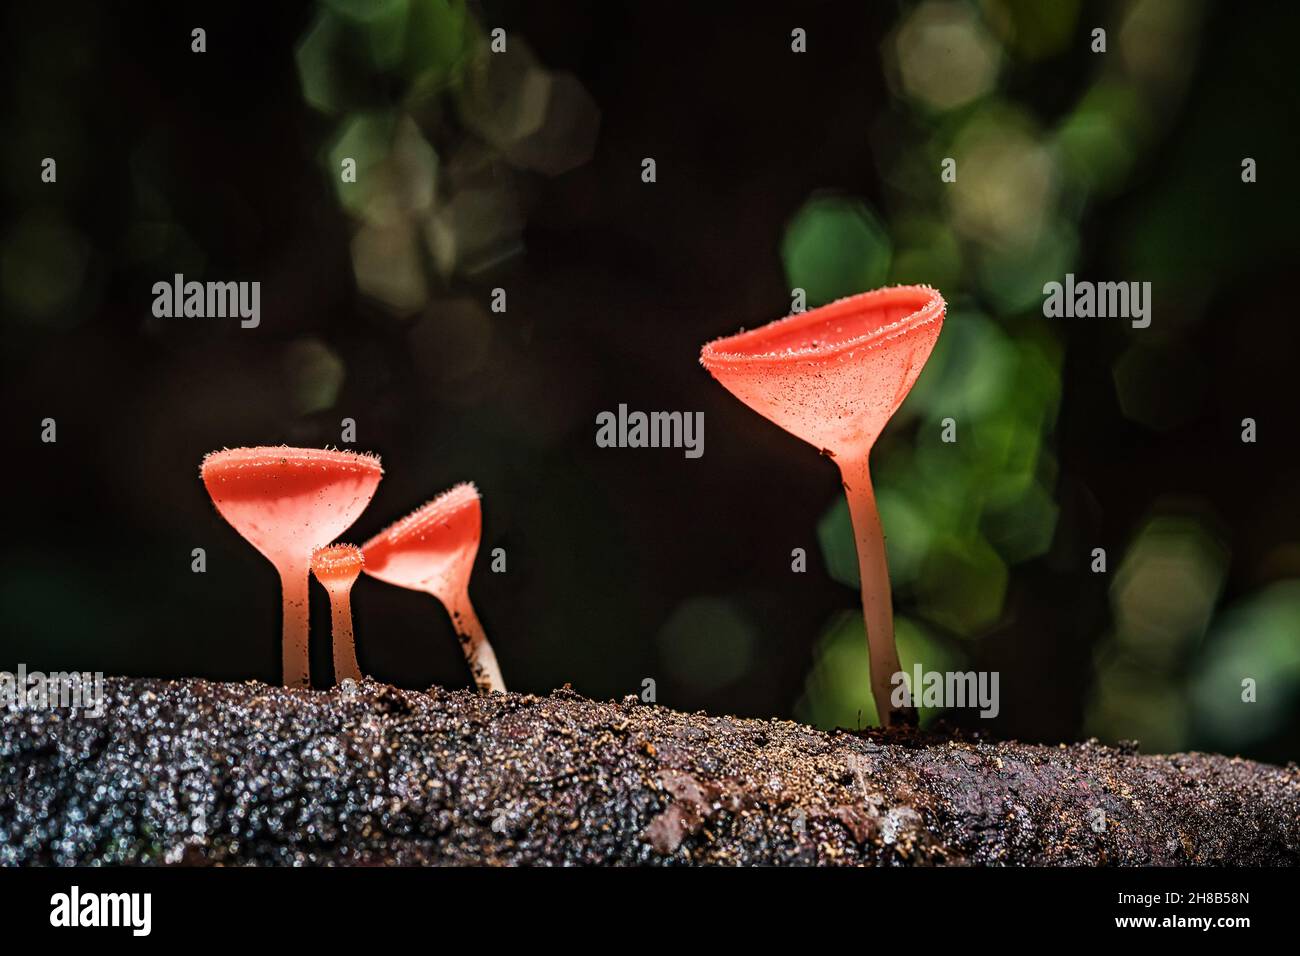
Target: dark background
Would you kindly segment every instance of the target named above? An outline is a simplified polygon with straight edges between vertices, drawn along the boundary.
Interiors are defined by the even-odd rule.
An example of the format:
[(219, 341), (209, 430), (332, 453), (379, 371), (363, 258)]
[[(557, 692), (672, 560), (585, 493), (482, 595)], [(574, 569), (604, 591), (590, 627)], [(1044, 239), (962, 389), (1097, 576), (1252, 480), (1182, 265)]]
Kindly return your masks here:
[[(738, 404), (697, 365), (703, 341), (786, 314), (794, 284), (845, 294), (884, 281), (932, 281), (951, 305), (943, 343), (981, 334), (969, 351), (954, 344), (876, 448), (878, 482), (925, 503), (948, 376), (973, 393), (1002, 389), (970, 415), (1032, 428), (1034, 496), (944, 527), (922, 509), (917, 567), (895, 585), (897, 613), (912, 622), (922, 660), (1000, 671), (1002, 711), (990, 730), (1031, 740), (1142, 737), (1144, 748), (1204, 747), (1290, 760), (1300, 728), (1300, 562), (1294, 323), (1296, 16), (1291, 5), (958, 3), (957, 21), (994, 43), (1000, 65), (986, 90), (955, 106), (935, 105), (897, 79), (898, 31), (926, 5), (885, 3), (770, 5), (384, 3), (383, 25), (342, 0), (331, 4), (8, 4), (3, 15), (3, 420), (11, 445), (0, 550), (0, 667), (276, 681), (280, 596), (274, 571), (213, 511), (197, 475), (204, 452), (238, 444), (338, 445), (342, 417), (357, 420), (357, 448), (381, 454), (387, 472), (373, 503), (344, 539), (359, 542), (455, 481), (474, 480), (484, 495), (484, 540), (471, 590), (512, 689), (543, 692), (567, 682), (595, 698), (639, 693), (649, 677), (667, 707), (845, 723), (869, 698), (865, 672), (854, 672), (856, 589), (833, 565), (846, 536), (832, 463)], [(981, 121), (1030, 135), (1055, 178), (1045, 214), (1068, 239), (1040, 275), (1040, 240), (981, 235), (944, 197), (938, 163)], [(361, 663), (374, 676), (406, 687), (468, 683), (446, 615), (429, 598), (362, 578), (353, 592)], [(402, 166), (398, 199), (437, 183), (377, 228), (340, 192), (334, 144), (352, 116), (405, 117), (437, 162)], [(1134, 331), (1122, 320), (1046, 319), (1032, 290), (1064, 275), (1154, 283), (1153, 327)], [(262, 281), (261, 328), (221, 319), (154, 319), (151, 286), (181, 271), (190, 279)], [(631, 409), (705, 412), (705, 454), (595, 447), (595, 415), (625, 401)], [(493, 123), (519, 108), (520, 72), (490, 62), (483, 30), (507, 28), (512, 58), (531, 53), (542, 75), (572, 74), (583, 89), (517, 136)], [(944, 501), (974, 502), (1001, 466), (981, 459), (944, 485)], [(316, 684), (329, 683), (327, 603), (313, 585)], [(1122, 28), (1157, 17), (1123, 61)], [(388, 266), (401, 274), (385, 296), (365, 276)], [(1236, 703), (1242, 676), (1259, 681), (1259, 705)], [(1052, 357), (1040, 379), (1016, 377), (1034, 355)], [(1108, 28), (1108, 53), (1089, 51), (1092, 26)], [(961, 159), (959, 181), (981, 183), (977, 160)], [(507, 550), (508, 573), (489, 573), (489, 550)], [(44, 156), (58, 158), (57, 184), (39, 181)], [(790, 573), (793, 547), (808, 549), (808, 573)], [(1108, 574), (1090, 572), (1092, 548), (1107, 548)], [(792, 27), (808, 30), (808, 53), (790, 52)], [(1242, 156), (1258, 160), (1259, 182), (1241, 182)], [(192, 27), (207, 29), (207, 53), (190, 52)], [(487, 311), (495, 287), (507, 289), (507, 313)], [(58, 443), (40, 442), (44, 417), (57, 419)], [(194, 547), (207, 549), (207, 573), (190, 572)], [(1246, 416), (1258, 421), (1258, 442), (1240, 442)], [(657, 183), (640, 181), (645, 156), (657, 160)], [(1042, 546), (1005, 545), (1030, 527)], [(438, 229), (465, 254), (435, 251)], [(816, 254), (797, 254), (800, 222)]]

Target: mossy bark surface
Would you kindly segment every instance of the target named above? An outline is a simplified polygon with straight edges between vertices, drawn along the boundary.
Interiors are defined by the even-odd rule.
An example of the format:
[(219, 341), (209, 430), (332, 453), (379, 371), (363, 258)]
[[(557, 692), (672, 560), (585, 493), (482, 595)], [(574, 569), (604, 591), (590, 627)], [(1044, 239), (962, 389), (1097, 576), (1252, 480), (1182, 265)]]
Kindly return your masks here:
[(907, 730), (827, 733), (794, 723), (686, 714), (635, 702), (594, 702), (565, 689), (546, 696), (403, 690), (365, 680), (352, 693), (204, 682), (109, 679), (105, 714), (97, 718), (45, 710), (0, 710), (0, 862), (7, 864), (788, 864), (792, 865), (1059, 864), (1275, 865), (1300, 863), (1300, 769), (1203, 754), (1150, 756), (1090, 743), (1056, 747), (934, 736)]

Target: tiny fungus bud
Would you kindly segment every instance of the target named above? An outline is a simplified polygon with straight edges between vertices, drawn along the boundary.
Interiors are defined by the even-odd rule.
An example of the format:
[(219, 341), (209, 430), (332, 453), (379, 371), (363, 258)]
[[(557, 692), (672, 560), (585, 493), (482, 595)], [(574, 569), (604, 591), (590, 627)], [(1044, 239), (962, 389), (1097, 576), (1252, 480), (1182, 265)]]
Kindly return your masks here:
[(348, 677), (357, 682), (362, 679), (356, 655), (350, 603), (350, 590), (360, 574), (364, 563), (363, 553), (358, 547), (348, 544), (337, 544), (315, 551), (310, 569), (329, 594), (331, 606), (333, 660), (336, 685)]
[(355, 521), (373, 496), (383, 472), (378, 457), (350, 452), (282, 447), (234, 448), (206, 455), (201, 467), (201, 478), (219, 514), (275, 566), (281, 578), (283, 602), (283, 680), (286, 687), (309, 685), (308, 632), (308, 601), (309, 569), (313, 552), (335, 539)]
[(874, 699), (882, 723), (915, 723), (915, 710), (891, 705), (891, 677), (901, 670), (894, 640), (891, 597), (883, 536), (867, 460), (876, 440), (913, 385), (938, 338), (946, 307), (938, 291), (925, 286), (903, 286), (870, 291), (704, 345), (700, 362), (729, 391), (756, 412), (832, 457), (840, 469), (856, 538)]
[(387, 583), (432, 594), (444, 605), (450, 615), (477, 688), (484, 693), (505, 688), (495, 656), (470, 601), (468, 585), (481, 534), (481, 509), (479, 493), (471, 483), (455, 486), (386, 529), (364, 545), (365, 573)]

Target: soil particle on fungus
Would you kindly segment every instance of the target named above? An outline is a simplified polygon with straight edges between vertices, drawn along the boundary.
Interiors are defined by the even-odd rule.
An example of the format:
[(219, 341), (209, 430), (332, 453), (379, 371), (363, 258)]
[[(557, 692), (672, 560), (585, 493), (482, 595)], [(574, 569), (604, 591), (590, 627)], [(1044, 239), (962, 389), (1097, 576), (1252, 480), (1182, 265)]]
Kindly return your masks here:
[(103, 717), (12, 707), (0, 712), (0, 864), (670, 864), (916, 865), (935, 864), (1275, 865), (1300, 862), (1300, 769), (1203, 754), (1148, 756), (1091, 742), (1056, 747), (930, 735), (913, 730), (824, 733), (792, 722), (689, 715), (634, 701), (597, 703), (566, 689), (544, 696), (398, 689), (369, 680), (328, 691), (206, 682), (109, 679)]

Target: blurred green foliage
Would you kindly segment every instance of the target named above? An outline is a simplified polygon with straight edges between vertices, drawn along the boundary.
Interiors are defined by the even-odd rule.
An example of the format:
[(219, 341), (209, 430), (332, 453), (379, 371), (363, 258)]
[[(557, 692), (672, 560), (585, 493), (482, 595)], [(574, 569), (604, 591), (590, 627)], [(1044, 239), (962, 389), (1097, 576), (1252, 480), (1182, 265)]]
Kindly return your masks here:
[(323, 0), (316, 18), (297, 47), (296, 58), (304, 98), (317, 109), (332, 114), (391, 105), (392, 82), (398, 83), (407, 97), (427, 97), (459, 81), (481, 41), (479, 28), (462, 0)]
[[(822, 727), (861, 728), (879, 723), (869, 686), (861, 677), (869, 672), (866, 640), (861, 613), (847, 611), (836, 616), (826, 627), (816, 649), (816, 663), (807, 678), (804, 695), (796, 705), (795, 718)], [(910, 680), (915, 665), (920, 664), (924, 671), (948, 671), (964, 669), (964, 657), (961, 652), (936, 639), (924, 626), (906, 617), (895, 618), (896, 637), (901, 665)], [(930, 708), (919, 707), (919, 716), (923, 726), (931, 723), (941, 713)]]
[[(1193, 708), (1196, 740), (1227, 750), (1246, 747), (1266, 738), (1300, 702), (1300, 581), (1288, 580), (1273, 585), (1226, 609), (1215, 625), (1194, 666), (1189, 695)], [(1245, 700), (1247, 679), (1253, 684), (1250, 702)]]
[[(1121, 10), (1120, 25), (1110, 30), (1114, 52), (1074, 93), (1074, 104), (1049, 123), (1005, 86), (1006, 71), (1046, 76), (1044, 62), (1080, 41), (1079, 3), (1044, 4), (995, 0), (976, 5), (929, 0), (905, 9), (884, 50), (899, 109), (916, 112), (905, 143), (887, 144), (885, 217), (851, 199), (812, 198), (790, 222), (782, 248), (789, 282), (807, 285), (815, 303), (873, 286), (884, 273), (894, 282), (930, 282), (949, 295), (949, 314), (934, 354), (875, 456), (876, 482), (896, 600), (908, 618), (900, 618), (899, 646), (937, 669), (956, 639), (979, 639), (1001, 623), (1012, 567), (1049, 553), (1056, 532), (1058, 467), (1052, 444), (1063, 388), (1064, 341), (1059, 327), (1028, 320), (1041, 308), (1043, 284), (1080, 267), (1080, 234), (1095, 203), (1122, 191), (1184, 92), (1201, 8), (1140, 0)], [(1099, 646), (1087, 727), (1107, 739), (1140, 738), (1152, 749), (1179, 748), (1201, 739), (1229, 749), (1269, 736), (1290, 711), (1299, 634), (1292, 586), (1280, 585), (1227, 614), (1205, 656), (1199, 643), (1215, 613), (1228, 565), (1227, 551), (1208, 530), (1201, 511), (1154, 518), (1125, 549), (1112, 586), (1113, 631)], [(1115, 357), (1115, 397), (1130, 421), (1165, 430), (1197, 413), (1202, 365), (1166, 335), (1144, 339)], [(813, 722), (850, 725), (871, 708), (861, 684), (842, 676), (866, 671), (861, 626), (852, 615), (831, 623), (823, 635), (800, 711)], [(836, 498), (817, 527), (826, 569), (848, 589), (859, 585), (848, 509)], [(1242, 674), (1268, 674), (1270, 707), (1242, 705), (1238, 683)], [(1153, 250), (1173, 248), (1167, 223), (1147, 244)], [(955, 182), (939, 176), (943, 160), (955, 160)], [(917, 155), (932, 157), (929, 170), (918, 167)], [(957, 440), (943, 441), (945, 422)]]
[(889, 271), (891, 247), (887, 233), (876, 218), (862, 202), (833, 197), (820, 197), (807, 203), (791, 223), (782, 242), (782, 255), (790, 287), (805, 289), (809, 306), (816, 306), (882, 284)]

